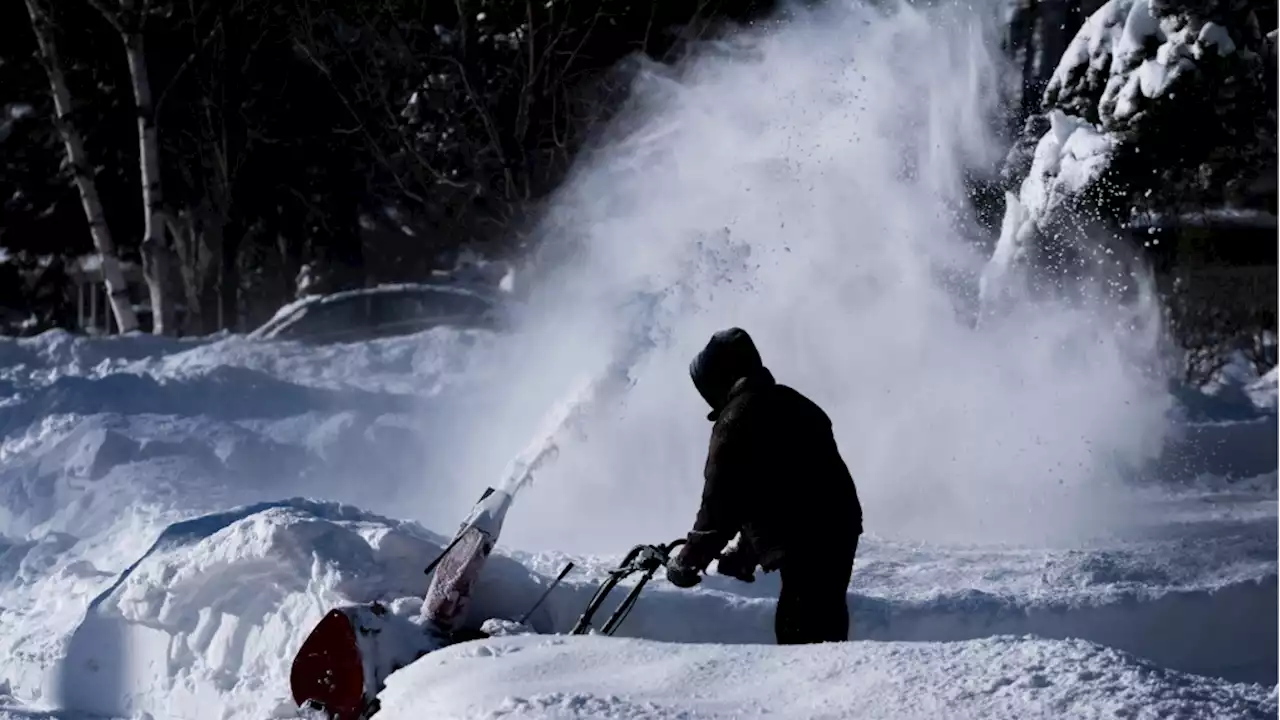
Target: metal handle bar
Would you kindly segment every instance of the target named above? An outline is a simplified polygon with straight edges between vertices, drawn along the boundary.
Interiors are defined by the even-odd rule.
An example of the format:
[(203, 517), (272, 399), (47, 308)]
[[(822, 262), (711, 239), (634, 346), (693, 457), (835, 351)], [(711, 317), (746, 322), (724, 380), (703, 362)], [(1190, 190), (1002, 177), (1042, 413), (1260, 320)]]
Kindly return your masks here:
[(606, 635), (612, 635), (634, 606), (642, 589), (657, 570), (665, 565), (672, 551), (687, 542), (682, 538), (665, 545), (636, 545), (625, 555), (617, 570), (609, 571), (609, 577), (602, 582), (581, 616), (570, 631), (571, 635), (585, 634), (590, 628), (593, 616), (613, 588), (623, 579), (637, 572), (643, 572), (641, 578), (601, 627), (600, 632)]

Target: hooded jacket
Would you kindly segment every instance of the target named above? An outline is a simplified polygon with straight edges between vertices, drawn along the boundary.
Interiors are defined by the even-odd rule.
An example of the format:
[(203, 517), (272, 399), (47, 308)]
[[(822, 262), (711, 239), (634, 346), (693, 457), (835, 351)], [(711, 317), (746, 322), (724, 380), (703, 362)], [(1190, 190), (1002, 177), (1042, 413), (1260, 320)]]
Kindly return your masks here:
[(778, 383), (764, 365), (750, 336), (738, 327), (716, 333), (689, 366), (694, 385), (711, 409), (707, 419), (714, 421), (705, 466), (702, 499), (691, 533), (677, 560), (680, 564), (703, 571), (737, 532), (751, 546), (766, 572), (779, 568), (793, 552), (816, 558), (828, 551), (855, 545), (862, 531), (862, 513), (853, 479), (839, 453), (829, 417), (819, 406), (792, 388)]

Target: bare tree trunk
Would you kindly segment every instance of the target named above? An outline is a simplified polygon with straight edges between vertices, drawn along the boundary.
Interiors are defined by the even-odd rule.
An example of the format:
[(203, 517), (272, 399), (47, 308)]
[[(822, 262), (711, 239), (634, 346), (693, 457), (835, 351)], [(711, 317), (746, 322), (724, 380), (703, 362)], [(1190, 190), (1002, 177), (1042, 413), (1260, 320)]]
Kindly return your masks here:
[(173, 335), (175, 316), (172, 300), (170, 250), (165, 240), (164, 208), (161, 183), (159, 145), (150, 83), (147, 70), (143, 35), (140, 28), (127, 32), (123, 37), (135, 102), (137, 107), (142, 194), (145, 211), (145, 226), (141, 249), (153, 315), (153, 333), (157, 335)]
[(173, 219), (169, 231), (172, 240), (187, 309), (181, 329), (184, 335), (206, 335), (217, 330), (217, 302), (216, 287), (221, 239), (222, 220), (202, 202), (199, 206), (185, 210)]
[(227, 222), (225, 213), (210, 211), (192, 237), (199, 259), (196, 276), (198, 280), (198, 288), (196, 303), (200, 309), (200, 318), (199, 333), (205, 335), (215, 332), (221, 328), (219, 321), (219, 292), (218, 285), (221, 269), (221, 257), (223, 237)]
[(102, 272), (110, 304), (121, 334), (137, 330), (138, 323), (102, 207), (91, 165), (88, 160), (82, 137), (71, 119), (71, 95), (63, 74), (53, 37), (51, 22), (37, 0), (25, 0), (38, 45), (42, 62), (48, 76), (55, 105), (56, 117), (55, 121), (65, 144), (94, 245), (100, 256)]
[(201, 260), (198, 273), (199, 287), (197, 304), (200, 309), (199, 333), (204, 336), (221, 329), (218, 321), (219, 309), (218, 280), (220, 273), (220, 258), (224, 220), (220, 216), (204, 225), (195, 239)]
[(241, 331), (240, 320), (239, 293), (240, 280), (239, 267), (239, 256), (243, 227), (240, 223), (233, 221), (224, 229), (221, 245), (218, 291), (218, 319), (220, 327), (237, 332)]
[(199, 249), (195, 238), (198, 232), (197, 222), (189, 210), (180, 212), (168, 219), (170, 224), (169, 232), (177, 262), (177, 266), (186, 303), (186, 312), (182, 330), (184, 335), (192, 333), (199, 321), (202, 309), (198, 303), (198, 281), (196, 275), (196, 267), (199, 262)]

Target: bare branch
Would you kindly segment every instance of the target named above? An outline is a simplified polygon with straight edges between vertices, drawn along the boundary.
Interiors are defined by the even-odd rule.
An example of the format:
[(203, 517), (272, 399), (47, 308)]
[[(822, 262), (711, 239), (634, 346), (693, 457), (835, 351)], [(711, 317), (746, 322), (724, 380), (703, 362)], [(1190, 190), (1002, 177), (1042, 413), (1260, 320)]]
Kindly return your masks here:
[(181, 77), (203, 51), (208, 47), (211, 42), (223, 29), (223, 19), (219, 18), (212, 29), (199, 43), (196, 49), (192, 51), (173, 73), (165, 87), (161, 91), (155, 105), (155, 113), (158, 118), (164, 105), (165, 100), (168, 96), (169, 90), (173, 88)]
[(127, 34), (123, 25), (120, 9), (114, 10), (108, 7), (100, 0), (86, 0), (86, 2), (103, 16), (113, 28), (118, 33), (122, 35)]

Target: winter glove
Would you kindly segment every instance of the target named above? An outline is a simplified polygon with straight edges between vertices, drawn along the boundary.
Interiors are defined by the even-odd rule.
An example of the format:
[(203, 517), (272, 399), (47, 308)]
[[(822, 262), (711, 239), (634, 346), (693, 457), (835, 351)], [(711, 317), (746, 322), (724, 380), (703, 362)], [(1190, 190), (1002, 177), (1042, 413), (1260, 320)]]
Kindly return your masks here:
[(754, 572), (758, 562), (754, 550), (746, 540), (739, 536), (724, 553), (718, 556), (717, 573), (749, 583), (754, 582)]
[(718, 574), (734, 578), (743, 582), (750, 583), (754, 582), (754, 572), (757, 564), (754, 557), (751, 557), (749, 553), (739, 551), (726, 553), (718, 557), (717, 570)]
[(678, 587), (683, 588), (689, 588), (698, 584), (701, 579), (700, 574), (696, 569), (680, 564), (678, 558), (674, 558), (666, 564), (666, 576), (669, 582)]

